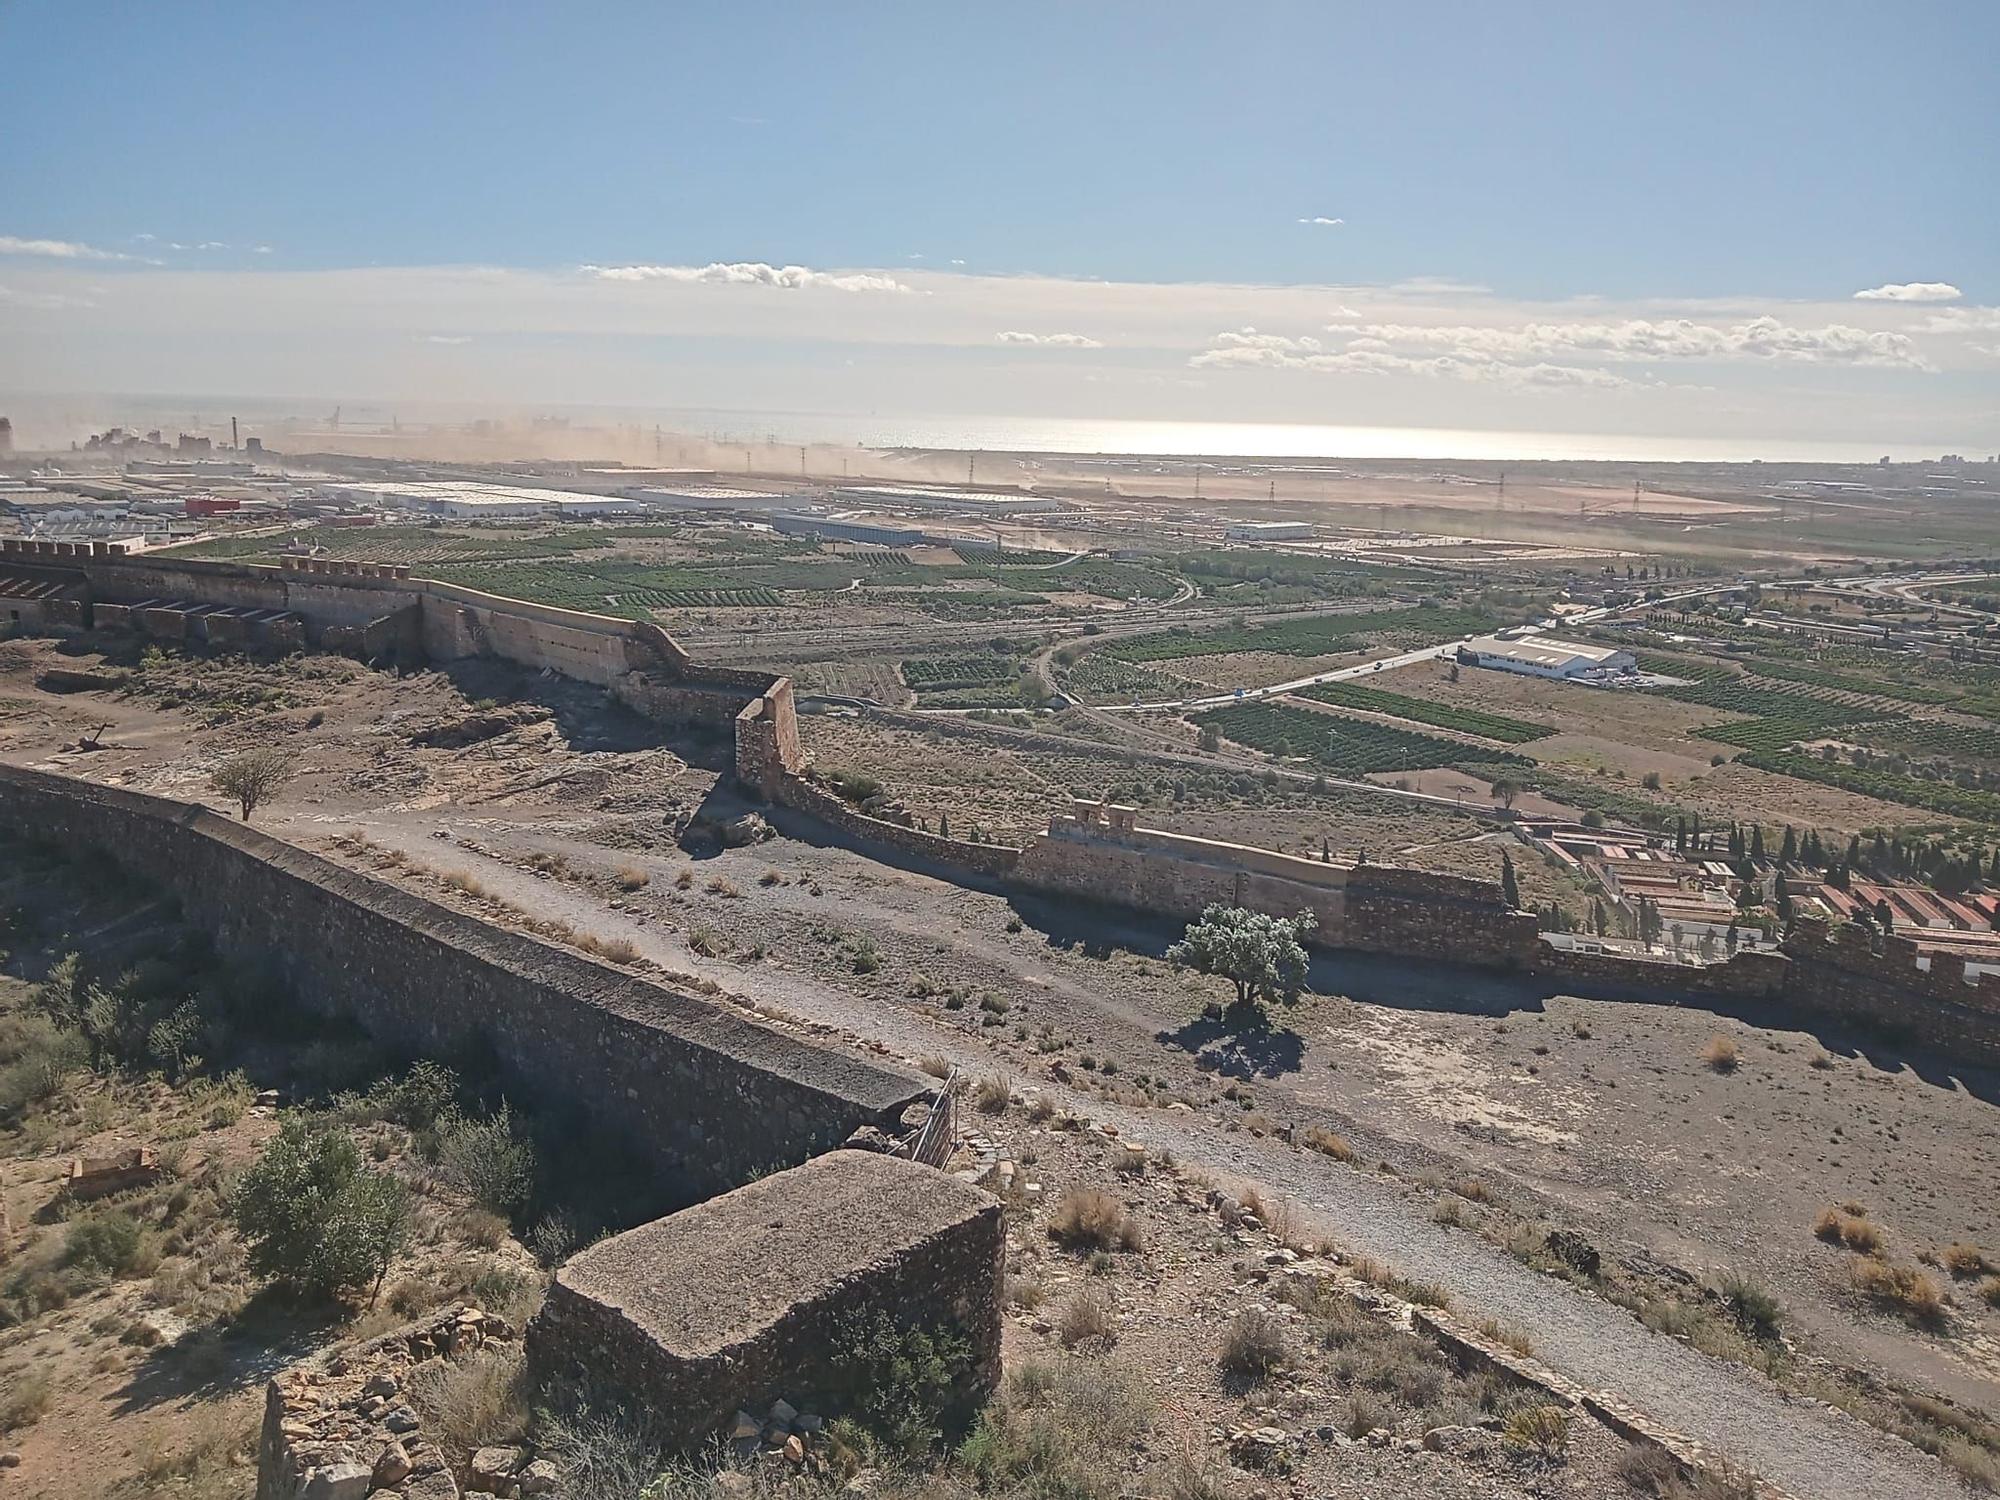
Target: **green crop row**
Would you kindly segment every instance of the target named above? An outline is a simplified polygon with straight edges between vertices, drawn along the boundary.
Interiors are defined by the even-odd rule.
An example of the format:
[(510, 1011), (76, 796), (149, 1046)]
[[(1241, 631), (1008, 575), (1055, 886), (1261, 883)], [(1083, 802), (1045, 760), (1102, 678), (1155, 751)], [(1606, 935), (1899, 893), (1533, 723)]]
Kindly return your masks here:
[(1933, 721), (1906, 721), (1871, 727), (1857, 737), (1863, 742), (1874, 747), (1916, 755), (1928, 754), (1963, 760), (2000, 763), (2000, 730), (1982, 725), (1977, 726)]
[(1873, 695), (1916, 704), (1943, 704), (1953, 702), (1959, 695), (1951, 691), (1922, 685), (1903, 678), (1883, 678), (1865, 677), (1802, 664), (1761, 659), (1751, 664), (1751, 670), (1759, 677), (1859, 695)]
[(1018, 663), (1010, 658), (991, 653), (977, 653), (951, 657), (906, 659), (901, 665), (905, 684), (920, 691), (962, 687), (999, 681), (1010, 681), (1018, 675)]
[(1407, 635), (1419, 643), (1441, 642), (1490, 628), (1497, 622), (1484, 612), (1453, 607), (1414, 606), (1405, 608), (1292, 620), (1261, 627), (1228, 628), (1196, 634), (1172, 631), (1141, 635), (1113, 643), (1104, 650), (1126, 661), (1154, 661), (1252, 651), (1311, 656), (1355, 649), (1361, 636), (1379, 634)]
[(1478, 710), (1437, 703), (1346, 682), (1322, 684), (1301, 690), (1300, 696), (1341, 707), (1375, 712), (1512, 744), (1523, 743), (1555, 733), (1554, 727)]
[[(1196, 723), (1213, 727), (1225, 738), (1279, 756), (1302, 756), (1327, 769), (1355, 776), (1369, 772), (1416, 770), (1444, 766), (1466, 759), (1468, 748), (1464, 743), (1362, 720), (1267, 703), (1233, 705), (1195, 715)], [(1534, 763), (1525, 757), (1504, 752), (1489, 752), (1480, 758), (1493, 763), (1526, 766)]]
[(1743, 756), (1740, 762), (1763, 770), (1945, 815), (1957, 819), (2000, 825), (2000, 793), (1964, 787), (1952, 782), (1901, 775), (1873, 767), (1861, 768), (1839, 761), (1782, 751), (1756, 752)]

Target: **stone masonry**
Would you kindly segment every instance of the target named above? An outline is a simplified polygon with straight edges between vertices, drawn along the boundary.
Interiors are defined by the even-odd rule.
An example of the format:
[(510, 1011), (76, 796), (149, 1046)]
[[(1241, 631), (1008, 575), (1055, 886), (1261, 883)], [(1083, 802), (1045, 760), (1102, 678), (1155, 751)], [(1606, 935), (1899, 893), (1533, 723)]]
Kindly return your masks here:
[(616, 1390), (648, 1410), (672, 1446), (694, 1449), (719, 1432), (739, 1409), (763, 1410), (779, 1395), (813, 1402), (813, 1410), (839, 1411), (843, 1380), (836, 1363), (842, 1317), (877, 1308), (909, 1326), (954, 1330), (969, 1343), (973, 1359), (961, 1394), (968, 1407), (993, 1389), (999, 1377), (1001, 1272), (1005, 1233), (1001, 1204), (992, 1195), (923, 1165), (871, 1152), (840, 1150), (594, 1245), (564, 1264), (526, 1335), (529, 1366), (536, 1379)]
[[(366, 1496), (403, 1496), (410, 1500), (457, 1500), (462, 1491), (443, 1454), (423, 1432), (421, 1419), (409, 1399), (411, 1382), (456, 1361), (492, 1353), (513, 1343), (519, 1334), (502, 1319), (462, 1305), (384, 1335), (285, 1370), (269, 1381), (259, 1446), (256, 1500), (360, 1500)], [(555, 1485), (551, 1468), (518, 1488), (526, 1495)]]

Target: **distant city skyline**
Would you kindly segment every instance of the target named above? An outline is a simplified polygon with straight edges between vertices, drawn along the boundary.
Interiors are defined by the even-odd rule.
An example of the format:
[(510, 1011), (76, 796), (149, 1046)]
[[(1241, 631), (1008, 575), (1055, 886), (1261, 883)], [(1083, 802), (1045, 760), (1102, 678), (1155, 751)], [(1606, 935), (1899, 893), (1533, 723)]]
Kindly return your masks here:
[(607, 3), (535, 17), (514, 7), (356, 5), (321, 14), (226, 4), (189, 11), (17, 5), (0, 11), (0, 46), (19, 59), (0, 111), (0, 391), (177, 395), (238, 391), (333, 399), (825, 412), (875, 424), (919, 417), (1279, 424), (1591, 435), (1651, 442), (1986, 451), (2000, 446), (2000, 99), (1986, 77), (2000, 18), (1988, 5), (1767, 4), (1640, 14), (1598, 6), (1360, 8), (1028, 5), (981, 13), (898, 4), (694, 14)]

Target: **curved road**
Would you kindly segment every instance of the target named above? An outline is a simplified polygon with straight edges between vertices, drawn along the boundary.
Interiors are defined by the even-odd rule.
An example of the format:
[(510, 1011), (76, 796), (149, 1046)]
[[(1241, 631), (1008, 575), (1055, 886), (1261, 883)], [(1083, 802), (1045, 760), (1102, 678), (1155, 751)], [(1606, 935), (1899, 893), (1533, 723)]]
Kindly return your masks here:
[[(1312, 1230), (1356, 1252), (1375, 1256), (1407, 1276), (1441, 1285), (1477, 1316), (1496, 1316), (1526, 1331), (1541, 1361), (1586, 1387), (1615, 1392), (1641, 1411), (1800, 1497), (1834, 1500), (1968, 1500), (1968, 1492), (1935, 1460), (1833, 1408), (1789, 1396), (1746, 1369), (1717, 1360), (1645, 1327), (1623, 1309), (1525, 1266), (1473, 1234), (1445, 1228), (1375, 1175), (1273, 1142), (1226, 1132), (1200, 1115), (1124, 1108), (1044, 1082), (1043, 1089), (1088, 1117), (1116, 1124), (1121, 1134), (1223, 1175), (1261, 1183), (1292, 1201)], [(440, 813), (337, 820), (405, 853), (476, 866), (481, 881), (504, 897), (602, 937), (622, 936), (671, 969), (703, 975), (803, 1017), (882, 1042), (909, 1057), (941, 1055), (975, 1073), (994, 1069), (993, 1055), (960, 1031), (938, 1028), (893, 1001), (866, 998), (805, 974), (763, 966), (753, 970), (693, 954), (678, 935), (605, 906), (594, 897), (426, 835), (441, 822), (457, 822), (468, 834), (489, 836), (487, 821)], [(1115, 1009), (1066, 979), (1053, 992), (1150, 1038), (1159, 1018)], [(602, 859), (601, 848), (572, 843), (579, 857)], [(324, 832), (305, 819), (299, 831)]]

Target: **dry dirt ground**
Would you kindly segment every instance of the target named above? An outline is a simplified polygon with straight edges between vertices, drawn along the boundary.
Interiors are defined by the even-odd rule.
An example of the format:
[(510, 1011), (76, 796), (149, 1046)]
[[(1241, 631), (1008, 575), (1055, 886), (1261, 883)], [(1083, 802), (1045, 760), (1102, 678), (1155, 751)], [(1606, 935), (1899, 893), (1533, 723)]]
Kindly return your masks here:
[[(604, 708), (599, 694), (557, 687), (544, 719), (455, 750), (412, 744), (413, 734), (473, 716), (474, 700), (550, 692), (541, 682), (386, 676), (342, 661), (305, 659), (273, 678), (240, 663), (153, 662), (125, 689), (51, 695), (33, 685), (40, 669), (94, 663), (20, 641), (0, 646), (0, 757), (200, 799), (208, 770), (228, 750), (278, 739), (299, 746), (304, 771), (261, 819), (284, 836), (496, 916), (522, 912), (635, 945), (656, 962), (912, 1056), (934, 1050), (1142, 1121), (1189, 1162), (1282, 1181), (1309, 1223), (1475, 1280), (1503, 1314), (1547, 1311), (1507, 1290), (1481, 1247), (1548, 1223), (1578, 1227), (1633, 1286), (1705, 1306), (1699, 1280), (1727, 1268), (1768, 1282), (1802, 1347), (1991, 1408), (1996, 1320), (1968, 1281), (1935, 1332), (1874, 1309), (1849, 1284), (1853, 1256), (1813, 1238), (1818, 1210), (1850, 1199), (1865, 1206), (1902, 1266), (1955, 1241), (2000, 1247), (1992, 1150), (1996, 1080), (1963, 1076), (1863, 1037), (1803, 1034), (1793, 1018), (1578, 1000), (1463, 971), (1328, 959), (1314, 973), (1315, 997), (1261, 1034), (1201, 1020), (1211, 989), (1159, 961), (1172, 932), (1127, 917), (986, 894), (795, 837), (726, 851), (701, 840), (702, 820), (738, 810), (715, 790), (718, 746), (674, 743)], [(859, 721), (813, 719), (807, 728), (822, 761), (865, 766), (919, 811), (986, 808), (994, 830), (1036, 827), (1054, 797), (1104, 789), (1024, 753), (1004, 778), (980, 779), (997, 754), (969, 741), (900, 742)], [(1469, 820), (1397, 809), (1364, 835), (1373, 849), (1440, 849), (1488, 874), (1495, 855)], [(1300, 793), (1305, 809), (1245, 805), (1182, 811), (1188, 824), (1272, 844), (1307, 843), (1332, 807)], [(1651, 1378), (1602, 1342), (1578, 1344), (1571, 1311), (1563, 1344), (1545, 1351), (1603, 1385)], [(1347, 1167), (1294, 1145), (1315, 1125), (1351, 1141), (1357, 1162)], [(1717, 1033), (1738, 1041), (1742, 1062), (1720, 1073), (1699, 1056)], [(81, 729), (108, 720), (104, 751), (60, 751)], [(1688, 1412), (1729, 1430), (1748, 1397)], [(281, 680), (288, 701), (244, 707), (253, 687)], [(1428, 1224), (1434, 1211), (1450, 1218), (1442, 1253)], [(921, 770), (934, 790), (903, 784)]]

